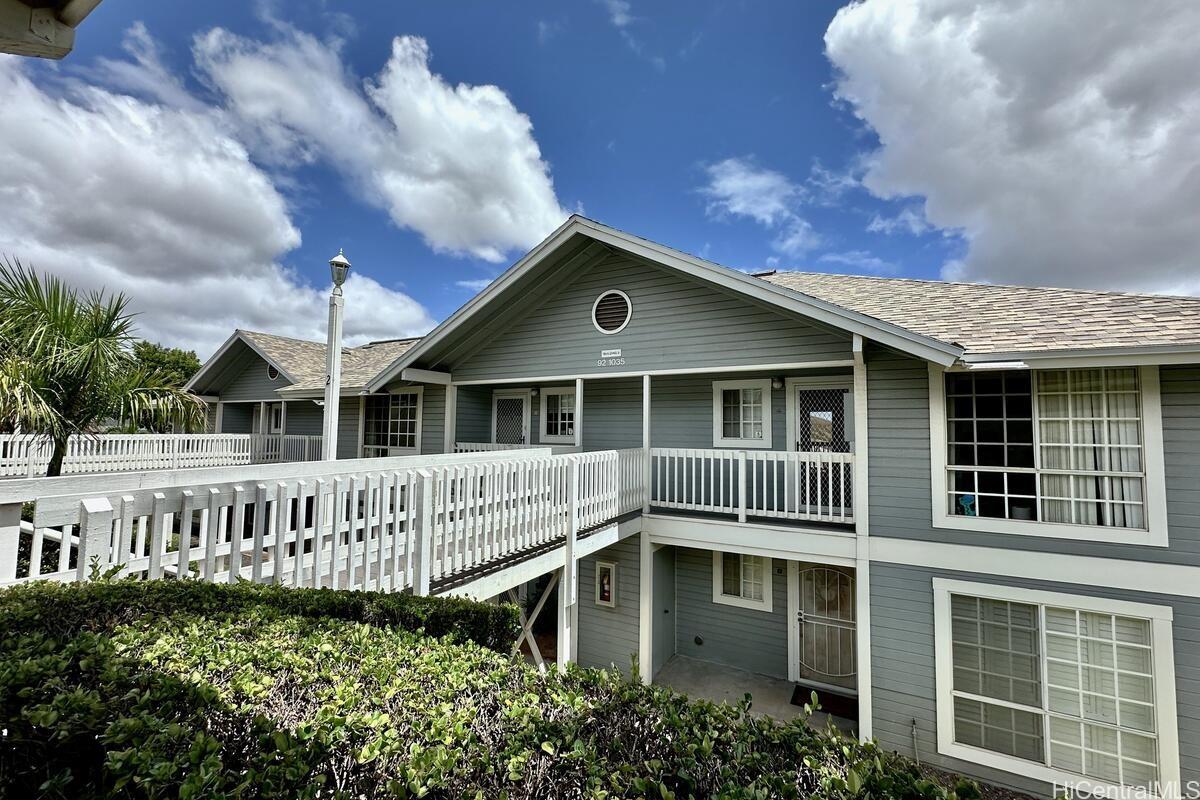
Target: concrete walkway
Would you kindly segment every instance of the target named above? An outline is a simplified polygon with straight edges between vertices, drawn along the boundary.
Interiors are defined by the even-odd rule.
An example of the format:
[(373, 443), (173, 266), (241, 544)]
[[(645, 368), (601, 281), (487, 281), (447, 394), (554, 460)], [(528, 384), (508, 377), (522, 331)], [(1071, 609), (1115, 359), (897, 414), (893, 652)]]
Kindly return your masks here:
[[(676, 655), (671, 658), (655, 676), (653, 683), (668, 686), (690, 697), (736, 705), (747, 692), (752, 695), (751, 713), (770, 717), (782, 721), (789, 721), (801, 716), (804, 709), (790, 703), (795, 684), (788, 681), (702, 660)], [(855, 721), (815, 711), (809, 721), (812, 726), (823, 729), (831, 719), (839, 729), (851, 733), (855, 727)]]

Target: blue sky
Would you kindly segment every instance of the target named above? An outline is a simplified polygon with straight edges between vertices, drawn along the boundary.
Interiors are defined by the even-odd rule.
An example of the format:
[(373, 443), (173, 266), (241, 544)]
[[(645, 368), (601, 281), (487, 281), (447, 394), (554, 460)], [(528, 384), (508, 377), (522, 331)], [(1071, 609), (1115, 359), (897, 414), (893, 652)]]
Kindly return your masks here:
[[(208, 352), (233, 325), (315, 336), (328, 258), (343, 246), (358, 273), (376, 281), (355, 297), (363, 323), (349, 332), (358, 339), (419, 332), (450, 313), (545, 234), (551, 219), (571, 211), (747, 271), (770, 268), (1189, 292), (1185, 238), (1163, 254), (1144, 246), (1151, 267), (1138, 278), (1078, 266), (1072, 253), (1105, 252), (1103, 217), (1085, 208), (1078, 219), (1048, 223), (1074, 167), (1082, 176), (1104, 164), (1104, 152), (1062, 171), (1060, 154), (1081, 152), (1071, 137), (1087, 125), (1044, 131), (1044, 141), (1018, 146), (1015, 135), (990, 140), (998, 123), (1019, 130), (1080, 99), (1074, 95), (1032, 97), (1038, 74), (1020, 72), (1029, 58), (988, 51), (984, 35), (1039, 11), (1027, 2), (1006, 17), (964, 0), (957, 2), (967, 50), (928, 56), (936, 37), (949, 35), (903, 0), (884, 0), (838, 14), (840, 2), (694, 2), (680, 9), (643, 0), (501, 3), (254, 2), (160, 3), (107, 0), (81, 27), (75, 52), (60, 65), (28, 62), (7, 69), (29, 83), (27, 101), (48, 116), (69, 102), (94, 115), (79, 122), (90, 134), (113, 113), (151, 119), (159, 106), (178, 111), (181, 135), (228, 137), (247, 151), (221, 183), (235, 196), (247, 230), (228, 234), (236, 219), (207, 227), (186, 254), (171, 250), (205, 220), (230, 207), (214, 188), (188, 209), (188, 185), (147, 186), (156, 212), (178, 201), (181, 213), (144, 231), (145, 248), (123, 243), (121, 231), (103, 238), (106, 261), (81, 272), (80, 257), (43, 231), (0, 232), (0, 252), (135, 296), (150, 335)], [(413, 80), (435, 85), (427, 113), (367, 98), (364, 81), (380, 84), (397, 36), (423, 39), (431, 79), (416, 67)], [(461, 196), (434, 211), (403, 207), (426, 170), (405, 160), (424, 151), (421, 136), (432, 138), (439, 174), (459, 175)], [(225, 280), (234, 294), (239, 272), (274, 271), (270, 282), (245, 287), (261, 296), (214, 311), (210, 284)], [(499, 109), (495, 137), (487, 120), (463, 123), (461, 115), (486, 117), (496, 105), (451, 97), (457, 86), (498, 88), (510, 107)], [(522, 221), (503, 223), (476, 207), (464, 216), (469, 242), (452, 242), (458, 215), (470, 204), (503, 207)], [(135, 178), (105, 172), (113, 149), (137, 143), (104, 140), (91, 178), (126, 185)], [(310, 76), (285, 60), (306, 42), (330, 55)], [(998, 76), (1011, 90), (1002, 100), (954, 108)], [(1077, 63), (1066, 52), (1063, 64), (1102, 86), (1120, 66)], [(0, 174), (36, 197), (39, 181), (0, 159)], [(133, 109), (99, 110), (90, 89), (135, 100)], [(212, 261), (227, 261), (205, 285), (173, 295)], [(495, 180), (488, 174), (492, 156), (523, 162)], [(1114, 101), (1085, 109), (1111, 131)], [(259, 92), (295, 101), (284, 110), (262, 111)], [(343, 70), (335, 97), (317, 85), (316, 76)], [(271, 294), (297, 291), (293, 305), (272, 312)], [(948, 82), (942, 58), (957, 58), (962, 84)], [(340, 103), (361, 102), (360, 120), (347, 124)], [(456, 124), (478, 127), (455, 151)], [(1027, 117), (1012, 118), (1013, 96), (1031, 106)], [(128, 219), (144, 211), (133, 201), (111, 218)], [(176, 276), (157, 274), (173, 258), (183, 265)], [(1183, 186), (1167, 186), (1155, 200), (1162, 206)], [(284, 64), (273, 84), (261, 65)], [(1165, 248), (1163, 231), (1137, 231)], [(1136, 172), (1123, 179), (1146, 186), (1152, 176)], [(146, 140), (154, 150), (167, 136), (156, 129)], [(1190, 114), (1178, 125), (1181, 138), (1196, 124)], [(1175, 102), (1193, 103), (1195, 92), (1182, 88)], [(406, 125), (405, 113), (421, 113), (420, 126)], [(97, 203), (108, 203), (114, 191), (97, 189)], [(165, 316), (158, 299), (168, 297), (175, 309)], [(277, 122), (298, 107), (298, 122)]]

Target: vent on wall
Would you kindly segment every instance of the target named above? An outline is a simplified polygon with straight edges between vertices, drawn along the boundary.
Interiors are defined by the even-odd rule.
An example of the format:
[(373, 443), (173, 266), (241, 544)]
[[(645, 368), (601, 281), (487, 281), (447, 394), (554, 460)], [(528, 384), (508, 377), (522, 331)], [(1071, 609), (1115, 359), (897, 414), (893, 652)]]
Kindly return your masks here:
[(619, 332), (627, 326), (631, 318), (632, 310), (629, 298), (625, 293), (619, 290), (610, 290), (601, 294), (594, 303), (592, 311), (592, 320), (595, 327), (601, 332), (607, 334), (614, 334)]
[(279, 373), (275, 366), (268, 364), (267, 367), (267, 374), (270, 380), (274, 381), (279, 377)]

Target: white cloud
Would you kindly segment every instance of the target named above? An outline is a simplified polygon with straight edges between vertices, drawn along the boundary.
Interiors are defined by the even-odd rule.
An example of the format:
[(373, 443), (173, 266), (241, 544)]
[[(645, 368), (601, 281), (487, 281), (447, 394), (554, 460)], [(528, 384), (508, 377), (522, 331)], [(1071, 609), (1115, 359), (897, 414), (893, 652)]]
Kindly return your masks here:
[(240, 122), (256, 156), (276, 162), (321, 160), (332, 165), (370, 202), (385, 210), (397, 225), (417, 231), (433, 250), (501, 262), (511, 251), (527, 249), (553, 230), (568, 214), (558, 203), (548, 167), (533, 136), (532, 123), (496, 85), (451, 84), (429, 69), (430, 51), (424, 39), (408, 36), (394, 38), (390, 58), (378, 76), (360, 83), (341, 61), (338, 42), (323, 42), (305, 33), (281, 26), (279, 40), (263, 43), (217, 28), (195, 38), (195, 60), (209, 82), (225, 96), (228, 112)]
[(625, 28), (633, 22), (632, 9), (631, 3), (626, 0), (601, 0), (609, 15), (610, 21), (616, 28)]
[(867, 231), (875, 233), (881, 233), (889, 235), (900, 233), (907, 233), (917, 236), (930, 230), (930, 226), (926, 220), (920, 208), (909, 207), (903, 209), (894, 216), (884, 217), (878, 214), (873, 215), (867, 226)]
[(743, 217), (751, 219), (775, 232), (771, 245), (776, 251), (791, 256), (802, 255), (820, 244), (821, 239), (809, 223), (798, 214), (796, 209), (808, 197), (805, 189), (781, 173), (758, 165), (751, 157), (733, 157), (705, 166), (709, 182), (698, 191), (707, 198), (706, 213), (713, 218)]
[(639, 19), (633, 15), (632, 4), (627, 0), (597, 0), (606, 10), (610, 21), (630, 50), (640, 57), (644, 58), (652, 64), (658, 72), (664, 72), (667, 64), (665, 58), (660, 55), (649, 54), (643, 41), (632, 33), (631, 27)]
[[(281, 258), (300, 244), (300, 234), (290, 219), (286, 201), (229, 130), (220, 113), (194, 105), (167, 86), (175, 105), (161, 105), (75, 83), (63, 94), (32, 83), (21, 60), (0, 55), (0, 94), (6, 101), (0, 121), (0, 252), (83, 288), (125, 293), (131, 298), (142, 336), (210, 353), (237, 325), (320, 340), (325, 334), (326, 290), (311, 286), (281, 264)], [(346, 286), (348, 302), (355, 307), (346, 324), (347, 338), (353, 342), (426, 331), (433, 323), (426, 311), (409, 297), (362, 276), (353, 276)], [(158, 56), (150, 50), (140, 62), (150, 75), (125, 70), (127, 83), (149, 86)]]
[(462, 280), (456, 281), (456, 286), (474, 293), (478, 293), (484, 290), (492, 283), (492, 279), (473, 279), (471, 280)]
[(547, 43), (561, 32), (563, 25), (559, 22), (547, 20), (538, 20), (536, 26), (538, 43), (543, 45)]
[(874, 0), (841, 8), (825, 34), (826, 53), (838, 71), (835, 94), (877, 133), (882, 146), (868, 158), (863, 184), (883, 198), (923, 197), (926, 221), (938, 228), (961, 231), (968, 246), (964, 258), (945, 267), (945, 275), (959, 279), (1171, 291), (1200, 291), (1196, 267), (1200, 244), (1200, 87), (1194, 77), (1200, 73), (1200, 4), (1187, 0), (1135, 4), (1122, 0), (1094, 0), (1086, 5), (1022, 0), (983, 2), (979, 0)]
[(846, 252), (823, 254), (818, 260), (825, 263), (830, 263), (848, 267), (859, 272), (866, 272), (879, 275), (893, 275), (900, 271), (898, 265), (879, 258), (863, 250), (854, 250)]

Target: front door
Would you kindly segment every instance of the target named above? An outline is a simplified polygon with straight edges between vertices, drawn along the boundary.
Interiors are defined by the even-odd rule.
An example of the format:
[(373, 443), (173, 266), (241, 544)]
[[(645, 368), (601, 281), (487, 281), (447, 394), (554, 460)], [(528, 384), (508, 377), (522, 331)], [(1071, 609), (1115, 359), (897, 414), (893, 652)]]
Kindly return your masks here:
[(529, 396), (528, 392), (518, 393), (511, 392), (505, 393), (496, 392), (493, 399), (493, 441), (497, 444), (525, 445), (530, 443), (530, 415)]
[(797, 627), (797, 662), (795, 672), (799, 682), (808, 685), (853, 694), (856, 688), (856, 624), (854, 571), (848, 568), (826, 565), (801, 563), (796, 566), (797, 611), (794, 623)]

